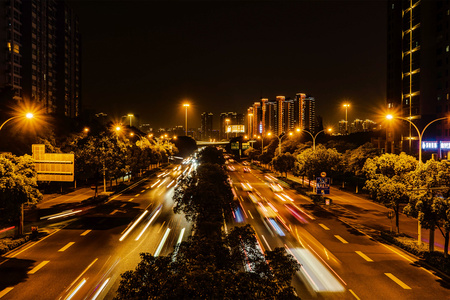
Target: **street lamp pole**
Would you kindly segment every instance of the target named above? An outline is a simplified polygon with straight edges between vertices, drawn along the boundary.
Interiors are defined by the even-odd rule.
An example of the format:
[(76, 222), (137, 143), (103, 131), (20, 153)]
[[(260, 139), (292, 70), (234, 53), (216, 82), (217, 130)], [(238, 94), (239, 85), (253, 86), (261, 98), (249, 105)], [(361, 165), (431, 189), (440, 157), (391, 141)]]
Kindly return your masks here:
[(185, 133), (187, 137), (188, 135), (187, 119), (188, 116), (187, 113), (188, 112), (188, 108), (190, 105), (186, 103), (187, 104), (183, 104), (183, 107), (185, 107)]
[[(5, 124), (14, 119), (21, 117), (24, 117), (21, 115), (17, 116), (15, 116), (10, 118), (3, 122), (1, 126), (0, 125), (0, 130), (2, 129)], [(29, 119), (30, 119), (34, 117), (35, 116), (31, 113), (28, 113), (24, 116)]]
[[(324, 129), (318, 132), (314, 135), (310, 132), (306, 130), (300, 130), (306, 132), (312, 137), (313, 141), (313, 151), (315, 151), (315, 142), (317, 137), (320, 133), (325, 132), (326, 129)], [(327, 131), (331, 132), (331, 128), (328, 128)]]
[(225, 119), (226, 125), (226, 137), (228, 141), (228, 132), (229, 134), (228, 128), (230, 120), (231, 119), (226, 118), (228, 119)]
[(135, 117), (133, 116), (135, 115), (131, 114), (126, 115), (130, 118), (130, 129), (132, 126), (132, 117)]

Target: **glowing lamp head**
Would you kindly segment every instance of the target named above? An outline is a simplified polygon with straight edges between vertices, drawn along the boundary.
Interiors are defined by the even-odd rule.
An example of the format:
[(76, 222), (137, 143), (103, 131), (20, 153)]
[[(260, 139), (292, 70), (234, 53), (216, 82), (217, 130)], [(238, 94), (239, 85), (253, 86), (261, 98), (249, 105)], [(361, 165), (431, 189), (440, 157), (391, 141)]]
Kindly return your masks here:
[(328, 128), (327, 130), (328, 132), (332, 132), (332, 128)]
[(302, 130), (299, 128), (297, 128), (296, 131), (299, 132)]
[(190, 105), (186, 103), (187, 104), (183, 104), (183, 107), (189, 107)]
[(272, 136), (270, 135), (273, 133), (269, 132), (267, 134), (268, 136)]
[(289, 135), (292, 136), (294, 134), (291, 132), (289, 132)]
[(84, 130), (84, 132), (87, 132), (85, 133), (89, 132), (89, 128), (87, 127), (85, 127)]
[(120, 125), (119, 127), (118, 125), (115, 129), (116, 131), (120, 131), (121, 129)]
[(26, 116), (26, 118), (30, 119), (34, 117), (35, 116), (31, 113), (27, 113)]
[(134, 133), (132, 132), (131, 131), (130, 136), (134, 136)]
[(393, 119), (393, 116), (390, 114), (386, 116), (386, 119), (391, 120)]

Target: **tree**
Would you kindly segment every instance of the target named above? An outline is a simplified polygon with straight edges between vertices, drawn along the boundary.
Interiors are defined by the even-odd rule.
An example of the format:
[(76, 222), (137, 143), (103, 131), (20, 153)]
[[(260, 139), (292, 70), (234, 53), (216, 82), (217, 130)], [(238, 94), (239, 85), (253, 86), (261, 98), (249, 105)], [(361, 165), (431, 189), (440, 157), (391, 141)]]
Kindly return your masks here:
[(199, 154), (199, 163), (207, 163), (220, 165), (224, 165), (225, 163), (225, 159), (223, 155), (223, 151), (218, 149), (217, 148), (212, 146), (208, 146), (201, 150)]
[(18, 233), (19, 235), (23, 233), (22, 222), (21, 223), (22, 213), (21, 208), (24, 203), (34, 204), (42, 199), (42, 195), (37, 188), (37, 175), (34, 166), (34, 162), (31, 156), (27, 155), (18, 157), (10, 154), (2, 154), (0, 157), (0, 219), (9, 224), (18, 222)]
[(334, 149), (327, 149), (322, 145), (317, 145), (315, 151), (311, 148), (307, 149), (303, 151), (298, 155), (297, 154), (297, 159), (295, 171), (295, 175), (301, 175), (306, 176), (310, 179), (313, 179), (322, 172), (326, 172), (331, 177), (335, 176), (341, 169), (341, 163), (342, 161), (341, 154)]
[(435, 229), (437, 226), (445, 239), (444, 248), (444, 257), (448, 256), (449, 235), (450, 227), (450, 171), (450, 162), (446, 160), (441, 161), (429, 160), (425, 164), (421, 164), (413, 173), (413, 184), (415, 188), (411, 191), (408, 205), (404, 209), (404, 213), (410, 216), (417, 217), (420, 222), (422, 227), (430, 230), (429, 245), (429, 252), (434, 251), (434, 235)]
[(202, 164), (197, 169), (192, 178), (187, 178), (179, 184), (175, 191), (173, 198), (175, 203), (174, 210), (175, 213), (183, 212), (187, 220), (196, 223), (196, 229), (201, 231), (204, 230), (203, 234), (216, 234), (220, 229), (224, 214), (226, 218), (230, 216), (234, 207), (233, 196), (230, 185), (228, 183), (228, 177), (224, 170), (219, 166), (214, 164)]
[(346, 172), (354, 174), (355, 176), (359, 176), (363, 174), (362, 170), (367, 159), (376, 157), (379, 153), (379, 149), (373, 147), (372, 143), (367, 143), (362, 145), (355, 149), (347, 150), (343, 156), (343, 158), (345, 165)]
[(272, 161), (273, 166), (276, 171), (281, 173), (285, 172), (286, 178), (288, 172), (293, 170), (294, 169), (296, 160), (294, 156), (288, 152), (275, 157)]
[(245, 150), (244, 151), (244, 155), (248, 156), (249, 159), (254, 160), (258, 160), (258, 156), (259, 156), (261, 152), (258, 150), (254, 148), (251, 147)]
[(400, 202), (408, 200), (408, 194), (407, 190), (410, 186), (412, 173), (416, 168), (417, 164), (417, 159), (402, 152), (400, 155), (392, 154), (385, 154), (371, 159), (367, 159), (364, 165), (363, 171), (367, 178), (364, 188), (367, 190), (372, 198), (385, 205), (385, 206), (394, 210), (396, 218), (396, 225), (397, 233), (399, 233), (399, 214)]

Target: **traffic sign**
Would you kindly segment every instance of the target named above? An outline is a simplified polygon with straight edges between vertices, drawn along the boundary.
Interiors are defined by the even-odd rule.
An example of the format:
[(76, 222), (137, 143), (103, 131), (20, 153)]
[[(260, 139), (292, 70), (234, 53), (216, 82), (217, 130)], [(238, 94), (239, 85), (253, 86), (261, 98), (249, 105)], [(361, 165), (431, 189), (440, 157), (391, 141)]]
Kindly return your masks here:
[(316, 180), (316, 194), (319, 195), (326, 195), (330, 194), (330, 178), (328, 177), (317, 177)]
[(236, 143), (231, 143), (231, 150), (239, 150), (239, 143), (238, 142)]

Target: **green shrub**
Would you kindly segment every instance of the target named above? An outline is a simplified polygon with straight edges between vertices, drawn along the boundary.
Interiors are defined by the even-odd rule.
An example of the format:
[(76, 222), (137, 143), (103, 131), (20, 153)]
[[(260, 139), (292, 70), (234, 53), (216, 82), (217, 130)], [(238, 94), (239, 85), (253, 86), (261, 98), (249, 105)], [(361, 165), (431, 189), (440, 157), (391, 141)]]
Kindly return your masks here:
[(11, 238), (6, 238), (0, 239), (0, 254), (3, 254), (15, 248), (16, 248), (30, 240), (30, 236), (28, 235), (26, 235), (26, 236), (15, 239)]

